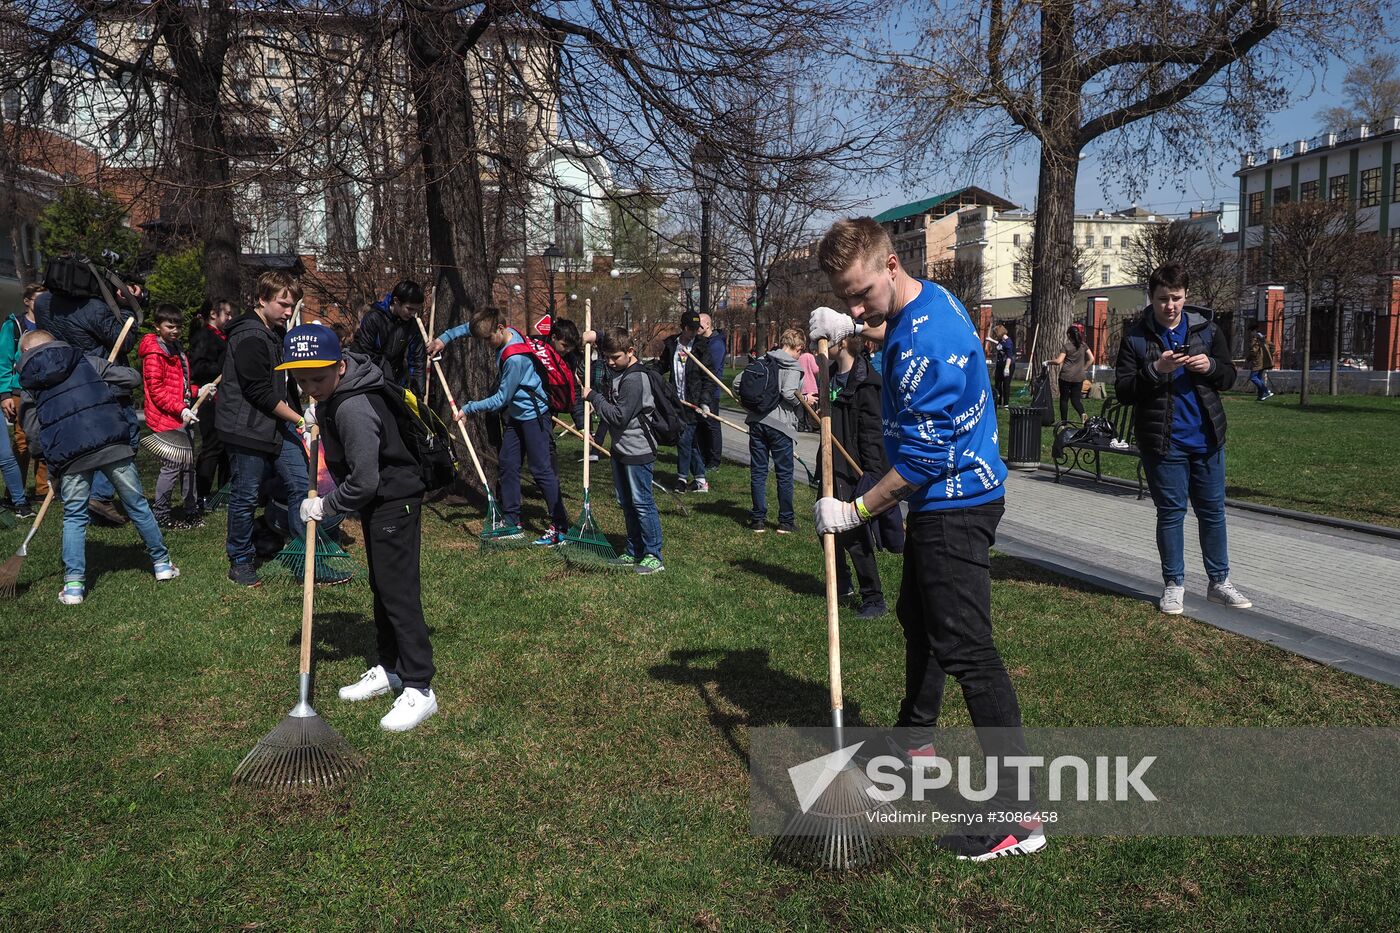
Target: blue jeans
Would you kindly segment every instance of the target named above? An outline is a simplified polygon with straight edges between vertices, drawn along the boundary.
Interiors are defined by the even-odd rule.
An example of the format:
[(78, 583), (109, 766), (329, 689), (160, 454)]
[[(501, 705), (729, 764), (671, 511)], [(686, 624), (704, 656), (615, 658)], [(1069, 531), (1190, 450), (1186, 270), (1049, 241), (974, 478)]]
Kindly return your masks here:
[(13, 446), (10, 437), (10, 432), (7, 426), (5, 438), (0, 443), (0, 476), (2, 476), (12, 502), (17, 508), (27, 503), (25, 488), (24, 477), (20, 470)]
[(283, 433), (282, 445), (277, 455), (227, 444), (231, 474), (227, 512), (226, 553), (231, 564), (253, 563), (256, 555), (253, 540), (253, 525), (261, 487), (269, 472), (275, 473), (286, 493), (288, 532), (295, 539), (304, 536), (305, 527), (300, 517), (300, 504), (305, 499), (308, 486), (308, 466), (304, 449), (294, 432)]
[(1263, 399), (1269, 394), (1270, 390), (1267, 383), (1266, 374), (1265, 370), (1251, 371), (1250, 380), (1255, 386), (1257, 390), (1257, 399)]
[(1225, 511), (1225, 466), (1223, 448), (1205, 454), (1186, 452), (1173, 447), (1165, 456), (1143, 453), (1143, 459), (1147, 483), (1157, 510), (1156, 536), (1164, 584), (1184, 584), (1184, 520), (1188, 499), (1196, 515), (1204, 566), (1210, 581), (1219, 582), (1229, 577), (1229, 569)]
[(699, 426), (698, 422), (683, 424), (677, 443), (678, 465), (677, 470), (679, 479), (693, 478), (698, 479), (705, 479), (705, 464), (697, 436)]
[(95, 476), (105, 476), (119, 498), (126, 513), (142, 538), (153, 564), (169, 561), (169, 554), (154, 516), (144, 495), (134, 457), (93, 470), (80, 472), (68, 471), (62, 475), (59, 487), (63, 502), (64, 518), (62, 537), (62, 555), (65, 571), (65, 581), (85, 581), (85, 554), (86, 532), (89, 523), (88, 502), (93, 490)]
[(786, 433), (770, 426), (757, 423), (750, 425), (749, 448), (751, 475), (752, 518), (758, 520), (767, 519), (766, 487), (770, 454), (776, 475), (779, 505), (778, 520), (780, 524), (795, 524), (793, 500), (794, 478), (794, 442)]
[(624, 464), (613, 458), (612, 467), (616, 492), (624, 514), (627, 534), (627, 554), (639, 561), (649, 555), (661, 558), (662, 537), (659, 516), (654, 500), (652, 486), (655, 462), (644, 464)]

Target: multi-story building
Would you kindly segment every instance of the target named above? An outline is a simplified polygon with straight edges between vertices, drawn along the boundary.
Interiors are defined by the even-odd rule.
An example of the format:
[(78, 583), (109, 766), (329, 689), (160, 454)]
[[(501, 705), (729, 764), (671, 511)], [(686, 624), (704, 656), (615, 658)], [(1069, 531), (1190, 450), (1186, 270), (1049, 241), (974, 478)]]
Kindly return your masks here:
[(928, 276), (932, 267), (953, 257), (951, 251), (955, 242), (959, 213), (966, 208), (981, 208), (991, 211), (1009, 211), (1017, 208), (1014, 203), (977, 187), (965, 187), (883, 211), (875, 218), (890, 234), (902, 265), (911, 275)]

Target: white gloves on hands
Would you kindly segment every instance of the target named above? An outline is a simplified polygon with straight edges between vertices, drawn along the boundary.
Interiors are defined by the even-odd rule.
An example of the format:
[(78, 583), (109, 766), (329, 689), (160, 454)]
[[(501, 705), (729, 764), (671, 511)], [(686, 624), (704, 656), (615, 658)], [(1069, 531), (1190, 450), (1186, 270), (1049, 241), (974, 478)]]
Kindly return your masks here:
[(814, 520), (818, 534), (836, 534), (859, 527), (863, 523), (853, 502), (847, 502), (831, 497), (825, 497), (818, 500), (814, 509)]
[(809, 338), (814, 341), (825, 337), (833, 345), (861, 329), (859, 323), (849, 315), (823, 306), (813, 310), (809, 317)]
[(191, 424), (200, 421), (196, 413), (192, 408), (186, 407), (181, 411), (181, 417), (183, 424), (187, 426)]
[(707, 403), (700, 406), (700, 412), (707, 417), (714, 415)]
[(323, 520), (325, 505), (325, 501), (322, 497), (305, 498), (300, 505), (299, 514), (303, 523), (315, 522), (319, 523)]

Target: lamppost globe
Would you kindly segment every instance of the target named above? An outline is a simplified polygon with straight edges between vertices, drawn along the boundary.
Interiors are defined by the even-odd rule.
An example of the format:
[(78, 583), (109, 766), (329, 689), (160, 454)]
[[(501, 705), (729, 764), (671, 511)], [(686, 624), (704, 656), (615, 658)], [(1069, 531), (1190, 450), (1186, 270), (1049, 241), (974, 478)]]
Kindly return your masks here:
[(685, 268), (680, 272), (679, 277), (682, 289), (688, 292), (692, 287), (694, 283), (694, 276), (692, 272), (689, 268)]
[(610, 277), (614, 279), (619, 278), (621, 274), (619, 269), (615, 268), (612, 268), (609, 273)]

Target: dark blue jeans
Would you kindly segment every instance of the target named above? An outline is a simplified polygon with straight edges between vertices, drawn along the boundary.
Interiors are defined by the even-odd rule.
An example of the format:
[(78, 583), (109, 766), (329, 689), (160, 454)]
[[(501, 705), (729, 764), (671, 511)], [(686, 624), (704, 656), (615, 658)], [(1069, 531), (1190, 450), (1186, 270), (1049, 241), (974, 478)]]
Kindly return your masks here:
[(499, 461), (500, 489), (500, 506), (507, 524), (520, 525), (522, 504), (521, 467), (527, 460), (531, 473), (545, 501), (555, 528), (565, 532), (569, 526), (568, 515), (563, 506), (559, 483), (551, 455), (552, 434), (548, 417), (544, 416), (526, 421), (504, 419)]
[(786, 433), (770, 426), (756, 423), (750, 425), (749, 446), (751, 474), (752, 519), (764, 520), (767, 515), (766, 486), (770, 454), (776, 476), (779, 506), (778, 517), (779, 524), (795, 524), (795, 515), (793, 501), (794, 479), (794, 442)]
[(613, 458), (612, 467), (616, 492), (624, 514), (628, 539), (627, 554), (639, 561), (649, 555), (661, 559), (662, 536), (659, 515), (655, 504), (652, 486), (655, 462), (644, 464), (624, 464)]
[[(683, 424), (677, 444), (677, 470), (678, 478), (683, 480), (688, 478), (705, 479), (706, 467), (697, 435), (701, 425), (697, 422)], [(703, 417), (697, 413), (697, 419)]]
[(286, 491), (288, 531), (294, 539), (304, 536), (305, 527), (300, 517), (300, 504), (305, 499), (308, 486), (307, 460), (304, 449), (294, 433), (284, 434), (280, 451), (276, 455), (227, 444), (231, 474), (229, 500), (227, 508), (226, 553), (231, 564), (253, 563), (256, 555), (253, 540), (253, 525), (261, 487), (269, 472), (274, 472)]
[(1144, 452), (1143, 458), (1146, 480), (1157, 511), (1156, 536), (1164, 584), (1184, 584), (1184, 520), (1188, 500), (1196, 515), (1204, 566), (1211, 582), (1219, 582), (1230, 576), (1225, 516), (1225, 466), (1223, 448), (1210, 453), (1190, 453), (1173, 447), (1164, 457)]
[(1257, 392), (1257, 399), (1263, 399), (1269, 394), (1270, 390), (1267, 383), (1266, 372), (1265, 370), (1252, 371), (1249, 378), (1256, 388)]

